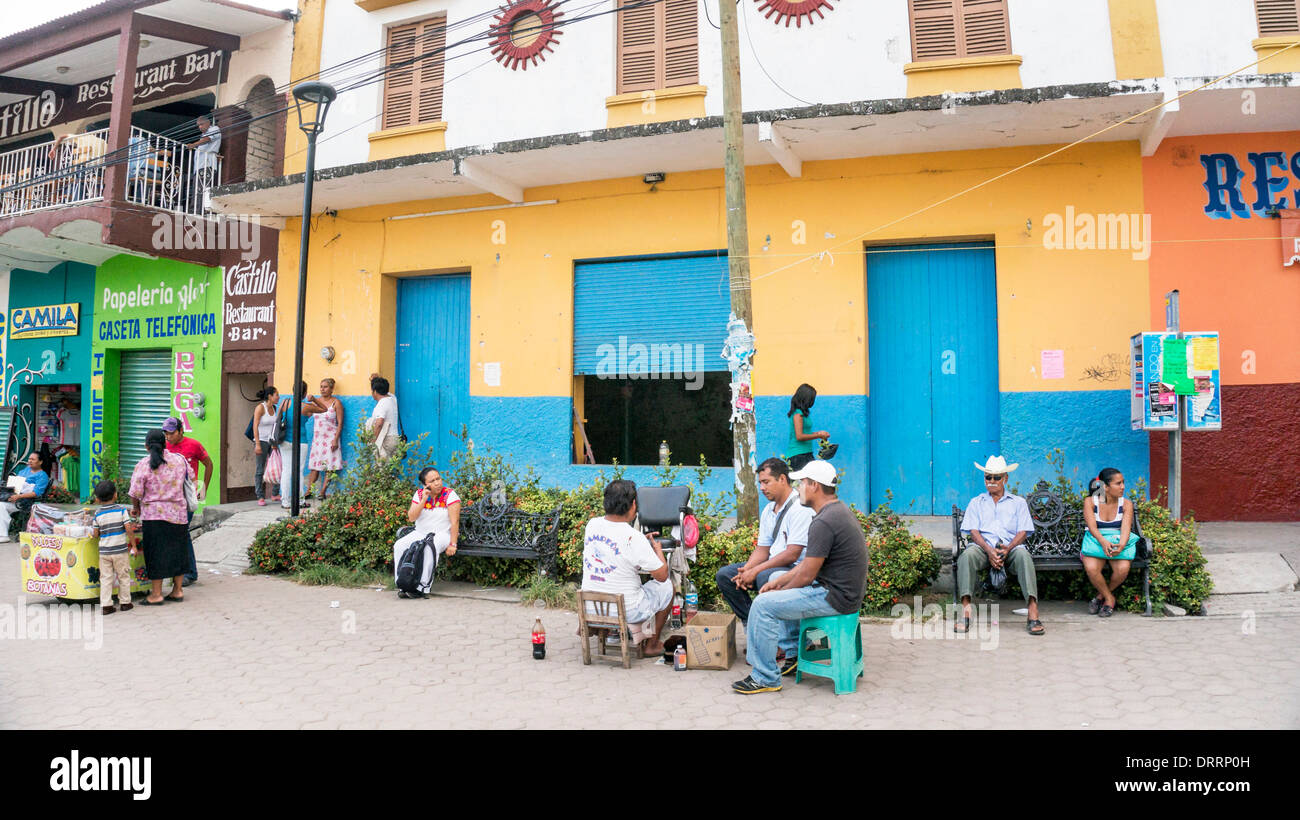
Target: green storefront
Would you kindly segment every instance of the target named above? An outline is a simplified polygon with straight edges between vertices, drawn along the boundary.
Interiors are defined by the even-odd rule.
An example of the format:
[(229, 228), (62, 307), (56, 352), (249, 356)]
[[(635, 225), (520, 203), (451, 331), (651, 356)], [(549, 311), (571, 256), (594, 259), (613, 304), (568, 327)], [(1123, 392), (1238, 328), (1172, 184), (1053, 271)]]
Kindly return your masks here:
[(167, 260), (147, 260), (121, 254), (106, 261), (97, 269), (94, 294), (94, 327), (90, 355), (90, 481), (115, 473), (127, 482), (134, 466), (145, 454), (144, 441), (146, 430), (159, 427), (168, 416), (180, 418), (186, 435), (203, 443), (213, 461), (214, 477), (220, 475), (220, 405), (223, 292), (220, 269)]

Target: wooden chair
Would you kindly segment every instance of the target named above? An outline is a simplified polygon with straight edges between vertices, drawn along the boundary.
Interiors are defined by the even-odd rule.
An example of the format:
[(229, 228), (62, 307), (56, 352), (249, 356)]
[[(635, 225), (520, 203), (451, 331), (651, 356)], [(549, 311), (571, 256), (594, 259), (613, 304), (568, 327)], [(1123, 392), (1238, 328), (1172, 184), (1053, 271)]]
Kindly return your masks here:
[[(583, 660), (584, 665), (590, 665), (592, 661), (590, 638), (594, 635), (599, 642), (601, 657), (606, 655), (605, 634), (612, 630), (617, 630), (621, 649), (621, 660), (624, 668), (631, 668), (632, 653), (642, 641), (650, 636), (643, 631), (644, 624), (627, 624), (623, 595), (578, 590), (578, 603), (579, 635), (582, 644)], [(592, 604), (595, 614), (588, 613), (587, 602)], [(647, 623), (653, 624), (653, 619)]]

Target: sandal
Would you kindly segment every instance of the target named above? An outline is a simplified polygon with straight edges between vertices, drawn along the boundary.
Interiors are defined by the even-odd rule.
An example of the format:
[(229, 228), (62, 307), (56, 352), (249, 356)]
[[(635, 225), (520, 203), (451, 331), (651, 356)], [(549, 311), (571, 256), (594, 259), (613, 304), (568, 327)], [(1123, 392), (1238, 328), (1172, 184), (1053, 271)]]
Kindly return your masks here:
[(968, 616), (964, 616), (959, 622), (954, 625), (954, 633), (961, 634), (969, 633), (971, 624), (971, 618)]
[(1029, 619), (1026, 626), (1028, 634), (1037, 636), (1045, 634), (1045, 628), (1040, 619)]
[(150, 601), (147, 597), (140, 601), (140, 606), (160, 606), (164, 605), (166, 599), (160, 600), (156, 602)]
[(1089, 604), (1088, 610), (1090, 615), (1098, 615), (1103, 606), (1104, 599), (1099, 596), (1092, 599)]
[(164, 600), (168, 601), (177, 602), (182, 602), (185, 600), (184, 596), (174, 596), (169, 594), (169, 595), (164, 596)]

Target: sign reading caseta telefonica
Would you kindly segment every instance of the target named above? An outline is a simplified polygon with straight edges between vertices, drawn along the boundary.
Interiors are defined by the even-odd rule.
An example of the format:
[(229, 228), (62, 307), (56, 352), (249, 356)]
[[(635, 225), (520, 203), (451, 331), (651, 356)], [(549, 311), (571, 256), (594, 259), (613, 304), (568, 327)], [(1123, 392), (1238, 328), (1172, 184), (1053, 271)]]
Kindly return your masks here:
[[(0, 106), (0, 139), (18, 136), (97, 114), (106, 114), (111, 106), (116, 77), (110, 76), (77, 84), (63, 94), (48, 88), (37, 96)], [(220, 49), (209, 49), (192, 53), (142, 67), (135, 72), (133, 104), (175, 95), (193, 89), (204, 88), (224, 81), (228, 59)]]

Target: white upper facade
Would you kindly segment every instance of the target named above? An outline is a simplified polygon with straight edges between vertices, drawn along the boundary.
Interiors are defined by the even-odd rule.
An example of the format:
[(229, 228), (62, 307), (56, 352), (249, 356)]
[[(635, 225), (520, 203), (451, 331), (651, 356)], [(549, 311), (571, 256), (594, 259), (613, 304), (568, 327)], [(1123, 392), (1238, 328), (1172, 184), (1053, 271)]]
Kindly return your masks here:
[[(551, 0), (564, 12), (562, 34), (545, 60), (525, 69), (510, 69), (495, 61), (490, 46), (491, 17), (511, 0), (410, 0), (369, 12), (352, 0), (330, 0), (325, 6), (321, 50), (322, 78), (341, 90), (318, 148), (318, 167), (347, 165), (368, 160), (370, 134), (382, 130), (383, 79), (350, 90), (346, 87), (381, 71), (388, 28), (446, 14), (448, 26), (442, 109), (447, 149), (606, 128), (608, 123), (606, 99), (616, 93), (616, 0)], [(763, 17), (762, 0), (739, 0), (740, 44), (744, 109), (754, 111), (908, 97), (908, 78), (903, 69), (913, 60), (908, 0), (835, 0), (816, 23), (788, 26)], [(1109, 0), (1007, 0), (1011, 54), (1021, 58), (1020, 77), (1023, 88), (1111, 82), (1117, 80)], [(1205, 76), (1231, 71), (1257, 59), (1250, 43), (1258, 35), (1253, 0), (1156, 0), (1166, 77)], [(707, 88), (703, 111), (710, 116), (722, 114), (721, 44), (717, 0), (702, 0), (698, 8), (699, 84)]]

